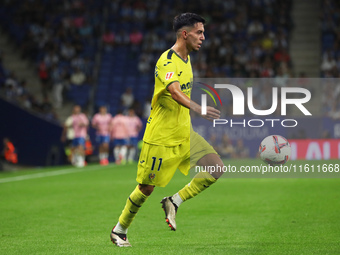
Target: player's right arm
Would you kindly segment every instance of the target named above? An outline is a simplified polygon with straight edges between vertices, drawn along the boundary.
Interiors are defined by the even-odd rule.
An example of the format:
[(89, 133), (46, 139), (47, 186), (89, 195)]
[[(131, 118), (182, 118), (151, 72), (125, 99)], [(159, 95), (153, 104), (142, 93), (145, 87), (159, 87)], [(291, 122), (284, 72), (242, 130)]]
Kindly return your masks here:
[(172, 97), (176, 102), (189, 109), (190, 109), (199, 114), (204, 118), (209, 120), (218, 119), (219, 119), (220, 115), (220, 111), (212, 107), (208, 106), (207, 107), (207, 114), (202, 116), (201, 111), (201, 106), (192, 100), (186, 95), (181, 91), (180, 84), (177, 80), (167, 87), (168, 91), (170, 92)]

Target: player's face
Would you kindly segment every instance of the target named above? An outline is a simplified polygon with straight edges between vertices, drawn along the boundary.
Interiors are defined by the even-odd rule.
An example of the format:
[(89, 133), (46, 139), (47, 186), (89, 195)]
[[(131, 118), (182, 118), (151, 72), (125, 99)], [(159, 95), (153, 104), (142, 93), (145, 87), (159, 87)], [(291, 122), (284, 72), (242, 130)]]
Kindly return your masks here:
[(129, 110), (128, 112), (129, 116), (134, 116), (134, 111), (133, 110)]
[(105, 107), (101, 107), (100, 110), (101, 115), (102, 114), (106, 114), (107, 112), (107, 108)]
[(75, 106), (73, 110), (74, 115), (75, 114), (79, 114), (81, 111), (81, 110), (80, 106)]
[(200, 23), (196, 23), (193, 28), (192, 27), (190, 31), (188, 31), (187, 38), (187, 46), (190, 50), (194, 51), (198, 51), (200, 48), (202, 44), (205, 39), (204, 32), (204, 27), (203, 23), (199, 22)]

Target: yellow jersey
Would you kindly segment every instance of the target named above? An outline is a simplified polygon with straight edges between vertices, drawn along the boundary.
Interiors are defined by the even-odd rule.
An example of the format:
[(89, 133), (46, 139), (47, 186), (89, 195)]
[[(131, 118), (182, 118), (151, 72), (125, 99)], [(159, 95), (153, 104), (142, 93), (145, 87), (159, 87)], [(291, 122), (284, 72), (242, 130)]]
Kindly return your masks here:
[(193, 74), (189, 55), (187, 61), (184, 60), (171, 49), (169, 49), (162, 54), (156, 64), (155, 71), (155, 81), (154, 92), (151, 104), (151, 112), (147, 122), (143, 140), (148, 143), (157, 145), (172, 146), (178, 145), (189, 139), (190, 135), (190, 127), (191, 123), (189, 109), (181, 105), (174, 100), (167, 88), (174, 82), (179, 82), (181, 87), (181, 91), (187, 95), (190, 99), (193, 82)]

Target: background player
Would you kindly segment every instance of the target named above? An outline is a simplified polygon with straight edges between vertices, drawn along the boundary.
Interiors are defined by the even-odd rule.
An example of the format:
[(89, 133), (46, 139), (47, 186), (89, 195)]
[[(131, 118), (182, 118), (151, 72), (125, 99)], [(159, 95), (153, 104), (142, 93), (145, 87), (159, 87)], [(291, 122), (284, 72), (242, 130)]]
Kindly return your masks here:
[[(155, 70), (155, 84), (151, 110), (143, 140), (143, 145), (139, 160), (137, 178), (138, 185), (128, 198), (124, 209), (110, 235), (112, 242), (118, 246), (124, 247), (131, 246), (126, 236), (127, 230), (139, 209), (153, 191), (155, 186), (165, 187), (171, 179), (178, 167), (183, 174), (188, 174), (190, 167), (194, 165), (207, 166), (211, 165), (223, 167), (223, 163), (215, 151), (204, 139), (191, 129), (189, 109), (201, 115), (201, 106), (190, 100), (193, 77), (189, 53), (199, 50), (204, 40), (204, 19), (196, 14), (185, 13), (175, 17), (173, 25), (177, 38), (175, 45), (163, 53), (157, 62)], [(175, 214), (181, 203), (195, 196), (215, 182), (222, 173), (209, 174), (200, 172), (196, 175), (188, 185), (171, 197), (166, 197), (162, 201), (166, 216), (166, 220), (172, 230), (176, 230)], [(219, 118), (221, 112), (211, 107), (207, 107), (207, 113), (204, 117), (208, 119)]]
[(142, 122), (140, 118), (136, 115), (134, 110), (135, 109), (131, 108), (128, 110), (127, 123), (128, 121), (127, 126), (129, 131), (128, 158), (128, 162), (131, 163), (135, 158), (137, 148), (138, 140), (138, 136), (140, 131), (142, 127)]
[(92, 120), (92, 127), (96, 129), (97, 131), (97, 137), (96, 139), (99, 144), (99, 154), (100, 164), (102, 165), (106, 165), (109, 163), (108, 158), (109, 154), (110, 132), (110, 125), (112, 117), (110, 113), (107, 113), (107, 107), (102, 105), (99, 109), (99, 113), (95, 114)]
[(72, 122), (75, 137), (73, 140), (72, 145), (74, 148), (73, 163), (74, 161), (75, 166), (79, 167), (83, 167), (85, 164), (85, 141), (87, 134), (87, 130), (89, 123), (87, 116), (83, 113), (81, 112), (81, 108), (79, 105), (75, 105), (73, 109)]
[(61, 136), (61, 140), (64, 145), (64, 147), (65, 155), (67, 156), (67, 160), (72, 164), (74, 163), (73, 161), (73, 157), (74, 149), (72, 145), (74, 137), (74, 132), (72, 122), (73, 124), (72, 115), (73, 115), (72, 113), (65, 121), (63, 127), (62, 135)]
[(115, 163), (117, 164), (126, 163), (127, 148), (129, 136), (129, 133), (127, 125), (127, 117), (123, 115), (121, 110), (119, 110), (117, 115), (112, 118), (110, 126), (111, 136), (113, 143), (114, 148), (113, 151), (115, 159)]
[(5, 137), (3, 140), (3, 156), (6, 161), (13, 164), (17, 164), (18, 162), (17, 154), (15, 148), (13, 144), (10, 140), (9, 138)]

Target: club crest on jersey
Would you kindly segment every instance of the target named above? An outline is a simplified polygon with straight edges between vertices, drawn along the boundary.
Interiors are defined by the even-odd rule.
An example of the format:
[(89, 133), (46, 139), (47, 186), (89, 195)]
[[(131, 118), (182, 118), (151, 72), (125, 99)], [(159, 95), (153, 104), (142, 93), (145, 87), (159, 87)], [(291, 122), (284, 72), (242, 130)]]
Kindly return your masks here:
[(166, 72), (165, 79), (166, 80), (167, 80), (171, 79), (174, 73), (175, 72), (168, 72), (167, 74)]
[(149, 178), (152, 180), (155, 178), (155, 174), (154, 173), (150, 173), (152, 174), (149, 174)]

